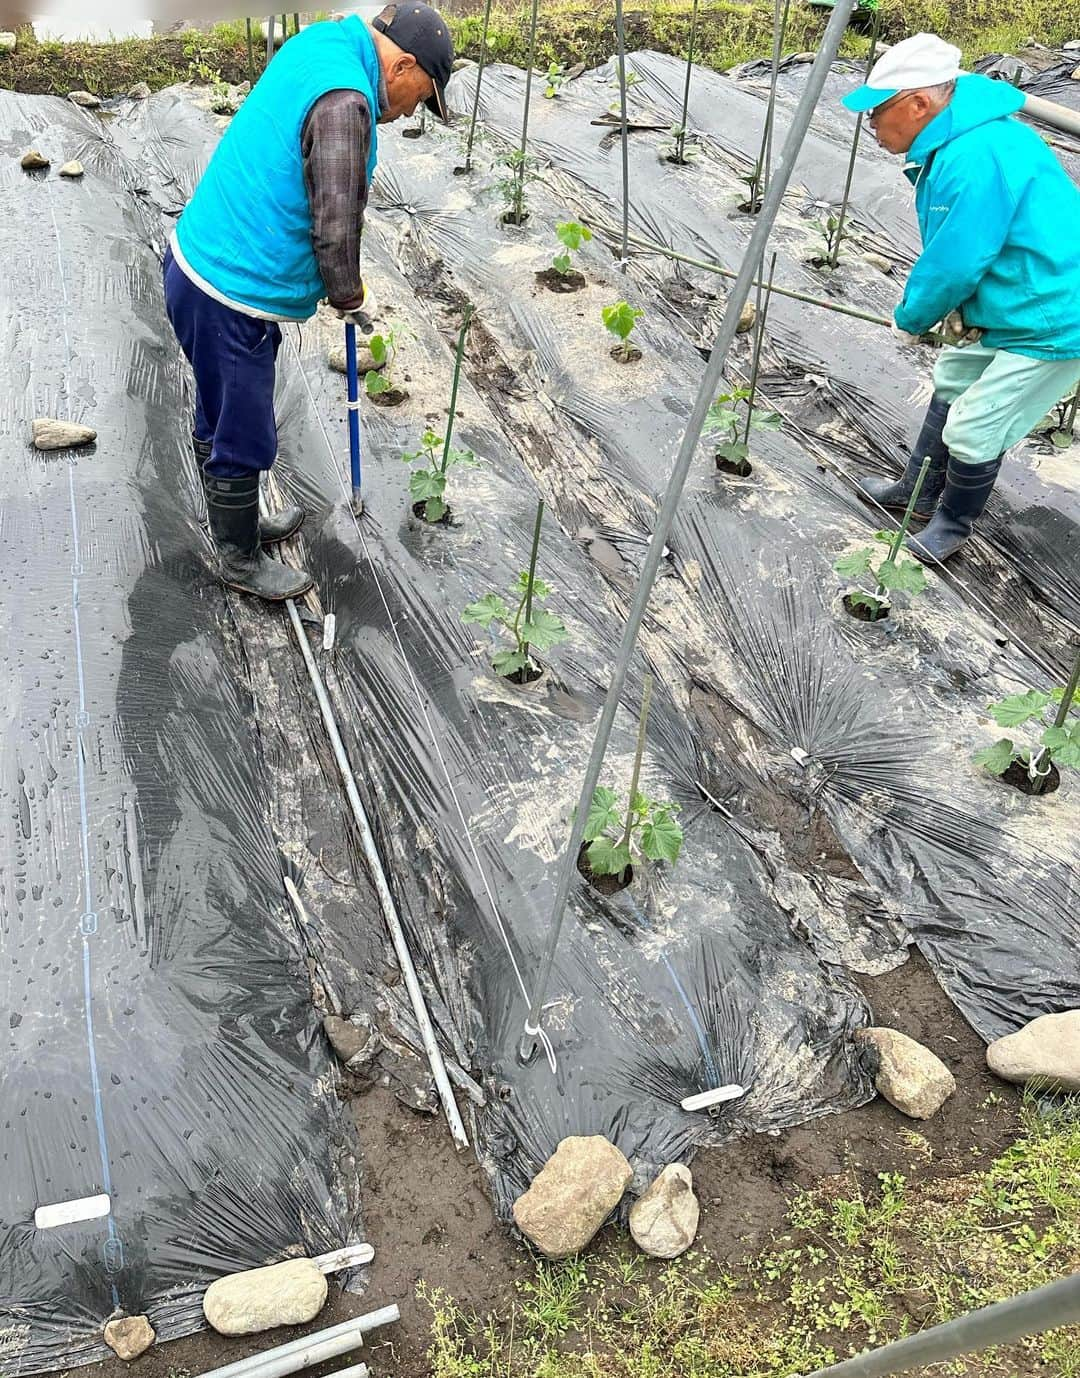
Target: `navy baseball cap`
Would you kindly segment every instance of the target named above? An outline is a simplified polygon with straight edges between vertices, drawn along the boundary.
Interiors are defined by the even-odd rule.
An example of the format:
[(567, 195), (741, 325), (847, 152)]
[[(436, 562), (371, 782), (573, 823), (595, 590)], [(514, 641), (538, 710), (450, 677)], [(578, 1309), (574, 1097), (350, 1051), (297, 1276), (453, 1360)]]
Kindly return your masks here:
[(445, 123), (451, 122), (444, 92), (453, 70), (454, 52), (449, 29), (444, 19), (434, 8), (417, 0), (406, 0), (406, 3), (388, 4), (372, 22), (374, 28), (388, 37), (403, 50), (413, 55), (421, 68), (434, 82), (434, 95), (425, 105)]

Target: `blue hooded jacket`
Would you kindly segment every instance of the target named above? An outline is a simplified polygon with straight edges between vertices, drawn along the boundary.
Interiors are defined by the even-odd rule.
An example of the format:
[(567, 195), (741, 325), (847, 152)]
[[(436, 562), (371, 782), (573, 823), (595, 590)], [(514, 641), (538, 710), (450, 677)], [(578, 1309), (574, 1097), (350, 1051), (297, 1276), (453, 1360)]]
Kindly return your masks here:
[(354, 15), (341, 21), (315, 23), (283, 45), (232, 120), (176, 227), (177, 260), (223, 300), (275, 319), (305, 319), (313, 315), (325, 291), (312, 242), (313, 222), (304, 177), (301, 143), (302, 127), (315, 101), (333, 89), (361, 91), (370, 106), (373, 128), (367, 168), (369, 185), (376, 164), (377, 146), (374, 125), (380, 112), (379, 95), (380, 68), (375, 45), (364, 23)]
[(924, 250), (911, 272), (895, 320), (902, 329), (917, 334), (930, 329), (953, 309), (961, 308), (965, 324), (983, 329), (983, 346), (1046, 360), (1080, 359), (1080, 192), (1036, 131), (1011, 117), (1023, 104), (1023, 94), (1011, 85), (979, 75), (960, 76), (951, 103), (921, 131), (911, 148), (905, 172), (915, 186), (917, 210)]

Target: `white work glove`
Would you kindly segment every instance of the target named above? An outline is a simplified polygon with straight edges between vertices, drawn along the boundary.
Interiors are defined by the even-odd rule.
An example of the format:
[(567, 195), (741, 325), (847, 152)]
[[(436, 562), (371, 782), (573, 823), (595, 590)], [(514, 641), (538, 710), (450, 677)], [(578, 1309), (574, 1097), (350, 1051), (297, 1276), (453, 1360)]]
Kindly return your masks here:
[(901, 343), (909, 345), (919, 343), (922, 338), (920, 335), (911, 333), (904, 330), (898, 325), (894, 319), (891, 324), (891, 332), (896, 339)]
[(967, 344), (976, 343), (980, 340), (983, 332), (980, 328), (966, 326), (960, 309), (956, 309), (948, 313), (941, 323), (940, 331), (948, 344), (958, 347), (962, 347)]

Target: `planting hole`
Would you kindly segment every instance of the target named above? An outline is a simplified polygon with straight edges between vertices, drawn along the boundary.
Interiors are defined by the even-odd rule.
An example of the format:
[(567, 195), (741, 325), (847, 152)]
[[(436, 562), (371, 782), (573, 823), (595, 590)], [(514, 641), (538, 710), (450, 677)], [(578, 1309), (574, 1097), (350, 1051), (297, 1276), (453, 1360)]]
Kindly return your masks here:
[(611, 349), (610, 354), (615, 361), (621, 364), (627, 364), (636, 362), (641, 360), (642, 356), (641, 350), (631, 346), (625, 354), (622, 345), (616, 345)]
[(500, 677), (516, 687), (524, 688), (534, 685), (544, 678), (547, 671), (542, 667), (530, 661), (530, 663), (521, 669)]
[(753, 471), (751, 463), (746, 459), (734, 460), (718, 453), (714, 456), (717, 470), (726, 474), (739, 477), (748, 477)]
[(383, 392), (368, 395), (372, 404), (381, 407), (395, 407), (400, 405), (408, 399), (409, 395), (406, 389), (391, 388)]
[(855, 602), (853, 594), (846, 594), (843, 598), (843, 605), (848, 614), (858, 620), (865, 622), (880, 622), (886, 620), (890, 614), (889, 606), (874, 608), (862, 602)]
[(593, 889), (606, 896), (611, 896), (628, 887), (633, 879), (633, 867), (628, 865), (620, 875), (595, 876), (588, 863), (588, 843), (582, 843), (577, 862), (577, 869)]
[(500, 219), (502, 224), (508, 226), (520, 227), (525, 225), (529, 218), (529, 212), (523, 212), (519, 218), (514, 211), (510, 210), (502, 213)]
[(453, 176), (463, 176), (468, 175), (472, 170), (464, 165), (458, 165), (453, 168)]
[(425, 517), (426, 500), (422, 500), (412, 504), (412, 511), (415, 517), (427, 526), (438, 526), (447, 527), (451, 525), (452, 517), (452, 512), (449, 506), (438, 520), (431, 522)]
[(420, 128), (408, 128), (402, 131), (402, 137), (408, 139), (414, 140), (423, 137), (425, 131)]
[(548, 268), (535, 274), (537, 282), (552, 292), (563, 294), (576, 292), (584, 288), (588, 284), (585, 276), (579, 272), (573, 271), (566, 273), (560, 273), (556, 268)]
[[(999, 778), (1005, 783), (1025, 794), (1030, 796), (1034, 794), (1033, 783), (1028, 773), (1026, 765), (1019, 761), (1013, 761), (1007, 769)], [(1041, 793), (1044, 796), (1056, 792), (1060, 786), (1060, 773), (1055, 764), (1051, 763), (1049, 773), (1045, 780)]]

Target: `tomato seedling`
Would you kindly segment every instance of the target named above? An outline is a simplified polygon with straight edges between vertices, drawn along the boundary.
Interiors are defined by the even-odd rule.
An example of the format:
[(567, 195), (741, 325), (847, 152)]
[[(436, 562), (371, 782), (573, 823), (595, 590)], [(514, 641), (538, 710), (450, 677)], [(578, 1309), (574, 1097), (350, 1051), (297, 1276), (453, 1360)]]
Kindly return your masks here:
[(462, 622), (478, 624), (486, 629), (497, 623), (513, 638), (513, 648), (496, 653), (491, 664), (497, 674), (524, 684), (539, 676), (540, 670), (529, 650), (546, 651), (568, 638), (569, 632), (559, 616), (535, 605), (546, 600), (553, 593), (550, 586), (535, 576), (544, 503), (540, 500), (537, 510), (529, 568), (520, 572), (517, 580), (505, 599), (497, 593), (489, 593), (467, 606), (462, 613)]
[[(1080, 769), (1080, 715), (1071, 710), (1080, 678), (1080, 655), (1068, 684), (1048, 692), (1032, 689), (1008, 696), (987, 706), (987, 710), (999, 727), (1014, 728), (1036, 721), (1043, 726), (1037, 750), (1025, 744), (1017, 745), (1012, 738), (1003, 738), (973, 756), (973, 762), (999, 778), (1016, 762), (1025, 768), (1032, 793), (1042, 793), (1051, 765)], [(1054, 703), (1057, 707), (1052, 725), (1045, 725), (1045, 712)]]
[(613, 351), (622, 362), (629, 362), (635, 357), (633, 349), (628, 342), (637, 322), (645, 313), (641, 308), (632, 308), (624, 300), (610, 306), (602, 308), (602, 319), (607, 330), (613, 334), (619, 342)]
[(527, 218), (525, 190), (526, 184), (538, 176), (533, 158), (519, 149), (514, 149), (501, 161), (506, 171), (496, 184), (503, 199), (505, 208), (502, 217), (503, 223), (508, 224), (522, 225)]
[(839, 217), (829, 213), (821, 219), (813, 222), (813, 226), (821, 233), (824, 252), (815, 254), (809, 260), (817, 267), (835, 267), (839, 256), (842, 240), (850, 238)]
[(584, 828), (585, 854), (589, 868), (594, 875), (621, 877), (637, 858), (676, 864), (683, 842), (683, 831), (676, 818), (678, 806), (668, 801), (658, 801), (644, 794), (639, 788), (640, 773), (646, 738), (645, 732), (651, 698), (652, 677), (646, 676), (635, 755), (626, 810), (621, 809), (617, 791), (601, 786), (594, 793)]
[(556, 225), (556, 236), (564, 246), (564, 251), (553, 258), (552, 263), (557, 273), (564, 277), (570, 275), (572, 268), (571, 254), (581, 248), (582, 244), (592, 240), (592, 232), (588, 227), (574, 220)]

